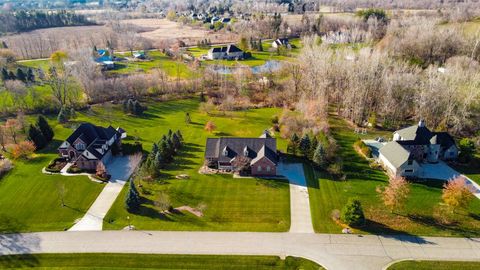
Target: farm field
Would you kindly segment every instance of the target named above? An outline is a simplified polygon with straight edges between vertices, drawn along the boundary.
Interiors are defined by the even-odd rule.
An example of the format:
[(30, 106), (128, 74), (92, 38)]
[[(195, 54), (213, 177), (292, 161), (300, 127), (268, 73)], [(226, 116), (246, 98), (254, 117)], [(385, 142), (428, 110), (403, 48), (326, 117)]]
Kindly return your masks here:
[(0, 256), (0, 268), (5, 269), (53, 269), (57, 270), (102, 269), (116, 270), (137, 269), (221, 269), (244, 270), (250, 269), (291, 270), (301, 269), (308, 270), (318, 270), (323, 268), (311, 261), (305, 259), (293, 257), (286, 257), (284, 261), (278, 257), (272, 256), (224, 256), (190, 255), (164, 255), (142, 254), (90, 254), (49, 254), (29, 255), (7, 256)]
[(342, 227), (334, 222), (331, 216), (334, 209), (340, 210), (350, 197), (360, 198), (367, 220), (366, 226), (356, 229), (357, 233), (374, 234), (401, 234), (441, 236), (462, 236), (466, 237), (473, 236), (478, 237), (480, 233), (480, 218), (477, 214), (480, 210), (480, 201), (476, 199), (472, 201), (469, 209), (455, 215), (456, 222), (449, 224), (441, 224), (436, 221), (435, 215), (440, 215), (438, 206), (441, 201), (442, 188), (443, 182), (435, 180), (415, 183), (411, 183), (411, 191), (405, 207), (397, 214), (393, 214), (385, 208), (376, 191), (376, 187), (387, 183), (387, 177), (382, 170), (370, 168), (368, 161), (363, 158), (353, 149), (353, 145), (357, 138), (374, 138), (382, 135), (387, 138), (391, 132), (377, 132), (366, 135), (356, 135), (346, 122), (336, 116), (332, 115), (330, 121), (332, 133), (340, 147), (339, 154), (343, 160), (344, 171), (347, 176), (345, 181), (335, 180), (327, 173), (315, 170), (309, 165), (305, 165), (305, 171), (309, 184), (310, 204), (312, 208), (312, 217), (315, 231), (323, 233), (339, 233)]
[(445, 261), (403, 261), (394, 264), (387, 269), (390, 270), (405, 270), (409, 269), (426, 270), (474, 270), (480, 268), (480, 262), (467, 262)]
[[(104, 229), (122, 229), (128, 225), (127, 216), (129, 216), (131, 224), (138, 229), (147, 230), (189, 230), (238, 231), (288, 231), (290, 222), (289, 187), (287, 181), (248, 178), (236, 179), (229, 175), (204, 175), (197, 173), (203, 162), (204, 148), (207, 136), (237, 136), (258, 137), (263, 130), (270, 127), (270, 119), (272, 115), (280, 113), (279, 109), (268, 108), (223, 114), (207, 115), (198, 111), (199, 102), (190, 99), (149, 105), (149, 109), (143, 118), (122, 118), (118, 115), (124, 114), (117, 109), (112, 110), (117, 119), (122, 119), (115, 123), (141, 138), (145, 150), (150, 150), (152, 143), (158, 141), (169, 129), (181, 131), (186, 144), (172, 164), (162, 171), (161, 179), (153, 181), (141, 181), (142, 186), (139, 190), (145, 200), (137, 213), (128, 213), (124, 207), (125, 187), (104, 220)], [(202, 210), (204, 217), (198, 217), (185, 211), (180, 214), (162, 214), (157, 210), (154, 202), (159, 192), (165, 192), (169, 197), (173, 207), (188, 206)], [(215, 123), (217, 129), (212, 135), (204, 131), (204, 124), (210, 120)], [(106, 123), (104, 112), (94, 109), (95, 123)], [(191, 114), (192, 123), (187, 125), (184, 120), (186, 111)], [(279, 139), (279, 149), (286, 149), (286, 141)], [(178, 179), (174, 177), (181, 174), (189, 174), (189, 179)], [(92, 118), (83, 116), (78, 120)]]

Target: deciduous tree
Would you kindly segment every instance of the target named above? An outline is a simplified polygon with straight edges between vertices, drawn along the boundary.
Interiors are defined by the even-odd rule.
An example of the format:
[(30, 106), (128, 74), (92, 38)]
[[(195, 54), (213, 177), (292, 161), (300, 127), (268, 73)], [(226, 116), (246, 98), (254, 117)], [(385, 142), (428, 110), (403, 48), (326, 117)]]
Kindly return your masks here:
[(377, 191), (380, 195), (383, 202), (385, 206), (389, 208), (391, 212), (403, 206), (407, 198), (410, 191), (409, 184), (404, 177), (396, 176), (390, 178), (388, 185), (382, 188), (377, 186)]
[(466, 179), (462, 176), (457, 176), (447, 182), (444, 186), (442, 193), (442, 198), (444, 203), (449, 206), (453, 213), (459, 209), (466, 209), (474, 197), (472, 193), (472, 188), (466, 185)]

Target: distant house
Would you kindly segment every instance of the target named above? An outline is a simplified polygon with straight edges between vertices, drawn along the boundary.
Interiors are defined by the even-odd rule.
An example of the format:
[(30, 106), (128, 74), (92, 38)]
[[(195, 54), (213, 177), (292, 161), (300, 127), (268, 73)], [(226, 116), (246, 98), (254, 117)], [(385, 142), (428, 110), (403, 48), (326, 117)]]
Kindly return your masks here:
[(276, 145), (276, 139), (269, 136), (263, 136), (259, 138), (238, 138), (232, 137), (212, 138), (208, 138), (206, 144), (205, 159), (210, 163), (214, 163), (219, 170), (233, 171), (238, 170), (238, 162), (241, 158), (250, 168), (251, 175), (256, 176), (275, 176), (278, 163), (278, 157)]
[(120, 147), (122, 137), (126, 134), (124, 130), (120, 128), (116, 129), (110, 126), (105, 128), (88, 123), (84, 123), (79, 126), (62, 144), (58, 149), (60, 156), (66, 158), (71, 162), (74, 162), (80, 169), (89, 170), (95, 170), (100, 162), (103, 166), (112, 158), (112, 148), (116, 146)]
[(220, 18), (216, 16), (215, 16), (211, 18), (210, 23), (213, 24), (221, 20), (220, 19)]
[(133, 52), (133, 56), (135, 59), (139, 59), (143, 60), (146, 59), (146, 55), (144, 51), (136, 51), (138, 52)]
[(227, 24), (231, 23), (231, 18), (224, 18), (220, 19), (220, 22), (224, 23), (222, 24)]
[(432, 132), (425, 126), (425, 122), (422, 120), (416, 125), (405, 128), (394, 132), (393, 141), (389, 142), (379, 149), (379, 161), (387, 170), (390, 174), (395, 175), (411, 177), (420, 177), (422, 173), (422, 163), (436, 163), (442, 160), (455, 160), (458, 156), (458, 149), (453, 138), (446, 132)]
[(107, 48), (108, 49), (99, 49), (94, 52), (94, 61), (96, 62), (98, 66), (102, 67), (102, 69), (107, 70), (116, 68), (115, 67), (113, 53), (111, 49)]
[(239, 59), (243, 59), (244, 57), (244, 53), (241, 49), (236, 46), (232, 44), (229, 44), (231, 45), (220, 47), (216, 47), (212, 48), (208, 51), (207, 58), (211, 60), (228, 59), (228, 60)]
[(272, 47), (275, 48), (283, 47), (291, 49), (291, 44), (290, 46), (289, 39), (287, 38), (281, 38), (274, 40), (272, 43)]

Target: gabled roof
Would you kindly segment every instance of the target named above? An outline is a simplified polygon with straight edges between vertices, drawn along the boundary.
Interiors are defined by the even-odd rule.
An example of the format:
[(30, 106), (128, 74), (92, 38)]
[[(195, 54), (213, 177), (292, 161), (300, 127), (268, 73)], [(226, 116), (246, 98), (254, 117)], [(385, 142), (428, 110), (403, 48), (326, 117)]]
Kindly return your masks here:
[(433, 136), (429, 129), (423, 126), (415, 125), (396, 131), (402, 138), (402, 140), (413, 141), (417, 144), (429, 144), (432, 137)]
[[(230, 162), (235, 157), (239, 155), (243, 156), (246, 147), (248, 150), (248, 158), (255, 159), (263, 157), (266, 157), (276, 164), (277, 160), (276, 139), (272, 138), (245, 138), (225, 137), (220, 138), (208, 138), (206, 143), (205, 158), (214, 158), (221, 162)], [(227, 150), (227, 155), (223, 155), (224, 150)]]
[(107, 141), (111, 139), (114, 135), (119, 133), (111, 126), (105, 128), (88, 123), (82, 123), (66, 140), (71, 146), (79, 137), (88, 147), (93, 143), (98, 140), (102, 140)]
[(228, 45), (227, 49), (227, 53), (238, 52), (244, 52), (241, 49), (236, 46), (232, 44), (231, 44), (229, 45)]
[(397, 168), (398, 168), (407, 161), (411, 158), (411, 153), (407, 150), (400, 144), (396, 141), (392, 141), (381, 147), (379, 151), (391, 164)]

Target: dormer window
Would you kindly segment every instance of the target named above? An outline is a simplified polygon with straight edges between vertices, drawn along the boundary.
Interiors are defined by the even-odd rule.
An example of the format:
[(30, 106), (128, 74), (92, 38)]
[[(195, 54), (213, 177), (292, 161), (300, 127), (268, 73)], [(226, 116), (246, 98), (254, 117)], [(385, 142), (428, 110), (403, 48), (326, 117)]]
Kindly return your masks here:
[(227, 147), (225, 147), (222, 152), (223, 156), (226, 156), (224, 157), (228, 156), (228, 151)]
[(85, 150), (85, 144), (83, 143), (77, 143), (75, 146), (76, 149), (79, 150)]
[(247, 157), (248, 157), (249, 154), (248, 147), (245, 147), (243, 151), (244, 156)]

